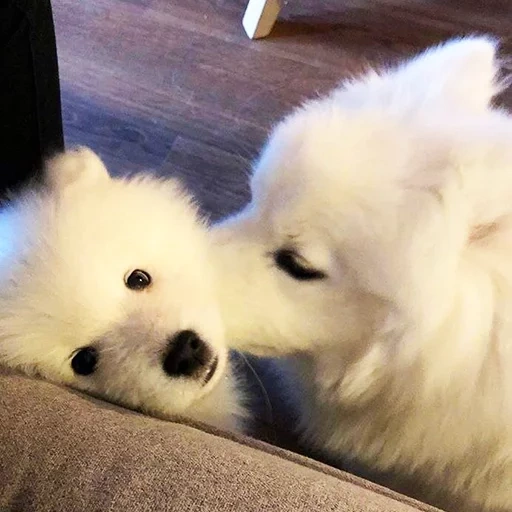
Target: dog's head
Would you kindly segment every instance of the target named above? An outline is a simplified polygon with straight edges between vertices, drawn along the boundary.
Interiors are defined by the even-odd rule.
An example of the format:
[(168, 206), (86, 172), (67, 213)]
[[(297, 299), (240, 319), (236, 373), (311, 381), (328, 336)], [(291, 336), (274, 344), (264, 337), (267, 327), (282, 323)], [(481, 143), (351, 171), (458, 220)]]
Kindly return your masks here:
[(344, 356), (369, 349), (363, 342), (376, 334), (397, 336), (396, 329), (410, 321), (417, 328), (433, 328), (453, 294), (452, 280), (461, 249), (467, 240), (465, 211), (457, 195), (459, 174), (452, 154), (461, 141), (451, 140), (469, 120), (488, 116), (490, 100), (497, 91), (495, 44), (484, 38), (469, 38), (432, 49), (398, 68), (380, 74), (373, 72), (359, 80), (349, 81), (324, 98), (308, 102), (283, 120), (274, 130), (254, 170), (251, 186), (253, 199), (244, 210), (213, 228), (222, 301), (228, 340), (235, 346), (258, 354), (282, 354), (346, 342)]
[(222, 413), (218, 406), (219, 397), (213, 398), (219, 385), (224, 386), (227, 358), (222, 325), (212, 282), (206, 226), (202, 223), (191, 200), (174, 181), (142, 176), (125, 179), (111, 179), (99, 157), (85, 148), (59, 155), (48, 164), (45, 187), (27, 192), (0, 213), (1, 246), (0, 251), (0, 363), (122, 403), (160, 416), (184, 415), (222, 425)]

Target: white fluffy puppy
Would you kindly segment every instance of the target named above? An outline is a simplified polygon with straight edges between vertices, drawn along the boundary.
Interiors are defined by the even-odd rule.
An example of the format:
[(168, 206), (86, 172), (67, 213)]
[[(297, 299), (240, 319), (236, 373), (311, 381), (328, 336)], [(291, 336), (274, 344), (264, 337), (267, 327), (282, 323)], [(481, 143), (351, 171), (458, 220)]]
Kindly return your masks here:
[(56, 157), (48, 165), (45, 187), (31, 188), (0, 210), (0, 363), (163, 418), (184, 416), (226, 429), (236, 429), (243, 413), (228, 362), (228, 355), (211, 274), (206, 226), (201, 222), (190, 199), (173, 180), (164, 181), (147, 176), (119, 179), (111, 178), (100, 159), (89, 149), (77, 149)]
[(398, 68), (381, 74), (372, 72), (360, 80), (347, 82), (327, 97), (308, 102), (283, 120), (276, 128), (254, 170), (251, 204), (213, 230), (223, 313), (228, 338), (234, 347), (261, 355), (302, 354), (297, 358), (304, 387), (302, 428), (309, 440), (331, 454), (354, 457), (378, 470), (389, 471), (425, 484), (427, 498), (459, 512), (474, 510), (512, 510), (512, 119), (488, 106), (497, 91), (495, 43), (479, 37), (453, 41), (430, 50)]

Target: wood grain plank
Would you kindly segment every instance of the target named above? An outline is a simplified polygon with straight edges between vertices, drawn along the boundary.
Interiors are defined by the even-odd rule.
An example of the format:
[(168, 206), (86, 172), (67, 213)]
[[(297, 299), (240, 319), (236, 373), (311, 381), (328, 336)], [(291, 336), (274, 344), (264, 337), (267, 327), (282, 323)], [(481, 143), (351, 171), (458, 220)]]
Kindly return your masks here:
[[(358, 74), (369, 65), (395, 62), (427, 46), (456, 35), (486, 31), (503, 39), (505, 52), (512, 51), (508, 35), (512, 32), (512, 3), (508, 0), (374, 0), (306, 0), (285, 2), (278, 24), (270, 37), (260, 41), (251, 41), (244, 35), (241, 20), (246, 4), (244, 0), (113, 0), (53, 0), (64, 98), (67, 139), (78, 142), (82, 139), (99, 147), (116, 169), (158, 168), (160, 172), (182, 174), (215, 217), (239, 207), (247, 197), (246, 185), (249, 162), (256, 156), (273, 124), (302, 100), (328, 90), (342, 78)], [(512, 106), (512, 92), (506, 92), (501, 99), (502, 104)]]
[(178, 177), (189, 189), (193, 189), (196, 197), (202, 208), (204, 214), (214, 221), (236, 211), (246, 204), (250, 197), (248, 182), (248, 177), (250, 173), (251, 161), (244, 157), (201, 142), (178, 135), (167, 158), (160, 171), (163, 175)]
[(129, 113), (112, 109), (107, 106), (63, 88), (62, 93), (62, 106), (66, 145), (87, 145), (96, 151), (103, 159), (110, 171), (116, 174), (124, 174), (142, 170), (159, 170), (172, 147), (176, 135), (168, 127), (149, 119), (134, 118)]

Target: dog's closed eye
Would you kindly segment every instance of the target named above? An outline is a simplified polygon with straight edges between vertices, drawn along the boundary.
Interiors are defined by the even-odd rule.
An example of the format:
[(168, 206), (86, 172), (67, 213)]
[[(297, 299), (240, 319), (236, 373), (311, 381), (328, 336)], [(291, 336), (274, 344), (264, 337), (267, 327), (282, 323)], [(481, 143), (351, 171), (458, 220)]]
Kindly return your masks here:
[(294, 279), (302, 281), (311, 280), (318, 280), (326, 278), (326, 274), (322, 271), (317, 269), (310, 265), (308, 261), (304, 259), (301, 255), (290, 249), (280, 249), (273, 254), (275, 265), (281, 270)]

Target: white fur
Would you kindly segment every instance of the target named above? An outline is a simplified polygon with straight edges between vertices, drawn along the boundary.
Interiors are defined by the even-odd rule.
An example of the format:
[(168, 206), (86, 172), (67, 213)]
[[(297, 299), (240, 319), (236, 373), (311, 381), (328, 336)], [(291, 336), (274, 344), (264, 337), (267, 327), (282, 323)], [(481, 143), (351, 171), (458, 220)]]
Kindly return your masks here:
[[(77, 149), (56, 157), (48, 165), (45, 187), (29, 189), (0, 212), (0, 363), (165, 418), (184, 416), (227, 429), (237, 429), (243, 413), (228, 362), (228, 355), (211, 275), (206, 227), (199, 219), (190, 199), (173, 180), (166, 181), (146, 176), (118, 179), (111, 178), (100, 159), (89, 149)], [(173, 335), (184, 329), (194, 329), (219, 356), (218, 370), (205, 386), (200, 378), (170, 377), (162, 370), (163, 355)], [(70, 364), (72, 354), (79, 348), (93, 345), (99, 353), (98, 368), (91, 376), (75, 375)], [(135, 269), (146, 270), (152, 277), (152, 285), (144, 291), (132, 291), (124, 285), (125, 276)]]
[[(301, 427), (311, 442), (335, 455), (353, 456), (379, 470), (392, 471), (399, 478), (415, 480), (429, 488), (423, 497), (458, 512), (512, 510), (512, 119), (489, 105), (498, 88), (495, 42), (485, 38), (466, 38), (434, 48), (396, 69), (343, 84), (329, 96), (305, 104), (278, 124), (256, 166), (252, 182), (252, 201), (243, 211), (214, 228), (215, 254), (226, 334), (234, 347), (262, 355), (295, 354), (305, 392)], [(292, 248), (313, 267), (328, 275), (323, 280), (297, 281), (275, 266), (273, 255), (280, 248)]]

